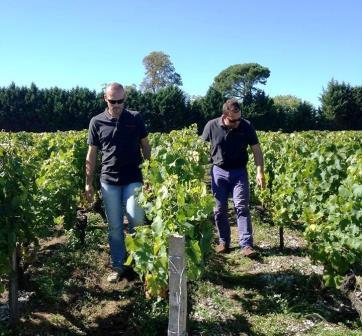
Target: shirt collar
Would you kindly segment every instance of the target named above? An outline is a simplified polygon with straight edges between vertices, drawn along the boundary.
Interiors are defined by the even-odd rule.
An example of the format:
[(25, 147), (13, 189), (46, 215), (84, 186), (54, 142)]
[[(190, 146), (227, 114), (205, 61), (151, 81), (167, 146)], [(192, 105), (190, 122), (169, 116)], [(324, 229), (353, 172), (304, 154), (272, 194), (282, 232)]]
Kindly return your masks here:
[(111, 121), (115, 121), (120, 118), (121, 118), (124, 113), (126, 109), (125, 108), (123, 109), (121, 114), (120, 114), (119, 118), (112, 117), (109, 112), (107, 107), (104, 111), (106, 118)]
[(221, 115), (218, 119), (218, 125), (224, 129), (229, 130), (232, 128), (227, 127), (223, 122), (222, 116)]
[(239, 129), (241, 126), (241, 121), (238, 126), (239, 127), (234, 128), (230, 128), (225, 125), (222, 120), (222, 116), (220, 116), (217, 121), (217, 122), (219, 126), (224, 128), (225, 129), (232, 130)]

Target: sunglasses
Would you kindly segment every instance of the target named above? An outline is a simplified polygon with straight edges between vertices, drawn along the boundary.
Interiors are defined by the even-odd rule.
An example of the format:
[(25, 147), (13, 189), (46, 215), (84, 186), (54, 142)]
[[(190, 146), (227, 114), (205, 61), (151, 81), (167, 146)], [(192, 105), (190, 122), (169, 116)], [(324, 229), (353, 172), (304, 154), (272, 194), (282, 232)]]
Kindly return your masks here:
[(123, 99), (115, 100), (107, 99), (108, 102), (113, 105), (117, 103), (118, 104), (122, 104), (124, 101), (124, 97)]
[(233, 119), (227, 118), (229, 122), (234, 123), (241, 121), (241, 118)]

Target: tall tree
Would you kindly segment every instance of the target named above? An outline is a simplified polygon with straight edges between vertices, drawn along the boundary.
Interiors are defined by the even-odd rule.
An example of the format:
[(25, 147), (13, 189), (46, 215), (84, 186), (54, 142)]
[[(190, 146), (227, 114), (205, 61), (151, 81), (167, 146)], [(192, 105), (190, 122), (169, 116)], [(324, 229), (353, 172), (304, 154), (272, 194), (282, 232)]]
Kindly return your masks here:
[(358, 104), (358, 95), (355, 93), (359, 91), (350, 85), (343, 82), (341, 83), (333, 79), (328, 84), (326, 90), (324, 88), (320, 99), (322, 104), (322, 114), (329, 123), (332, 128), (337, 129), (357, 129), (361, 127), (360, 123), (361, 121), (361, 108)]
[(266, 67), (261, 66), (257, 63), (247, 63), (243, 64), (239, 64), (233, 65), (220, 72), (215, 78), (213, 86), (217, 90), (225, 97), (234, 97), (243, 100), (252, 100), (252, 96), (258, 89), (255, 87), (259, 84), (266, 84), (267, 79), (270, 75), (270, 70)]
[(315, 129), (317, 124), (316, 111), (313, 105), (294, 96), (290, 95), (281, 95), (273, 98), (276, 115), (279, 123), (278, 128), (282, 129), (287, 132), (304, 130)]
[(135, 110), (140, 112), (144, 120), (146, 126), (149, 131), (152, 132), (154, 131), (153, 127), (154, 111), (153, 113), (154, 107), (153, 109), (154, 97), (155, 96), (153, 93), (149, 92), (142, 93), (141, 91), (137, 90), (135, 86), (125, 86), (126, 96), (126, 101), (125, 103), (127, 108), (131, 110)]
[(355, 114), (355, 129), (360, 130), (362, 130), (362, 86), (356, 86), (358, 87), (353, 87), (353, 95), (356, 109)]
[(210, 86), (204, 98), (203, 99), (203, 113), (205, 120), (207, 120), (215, 118), (220, 116), (222, 112), (222, 107), (225, 100), (223, 97), (223, 95), (212, 86)]
[(175, 86), (169, 86), (165, 88), (160, 90), (153, 98), (153, 117), (151, 121), (151, 126), (153, 130), (163, 132), (169, 132), (175, 129), (180, 129), (186, 126), (184, 121), (187, 121), (187, 113), (188, 111), (187, 106), (186, 97), (184, 93), (179, 87)]
[(274, 129), (276, 121), (273, 117), (275, 113), (274, 114), (274, 109), (273, 100), (262, 90), (256, 90), (253, 95), (248, 97), (250, 99), (245, 99), (243, 105), (242, 113), (243, 117), (251, 121), (256, 128), (262, 130), (267, 130)]
[(146, 72), (145, 73), (146, 76), (141, 84), (142, 91), (149, 91), (153, 93), (157, 93), (160, 89), (172, 85), (182, 85), (181, 77), (175, 70), (174, 66), (170, 60), (170, 56), (160, 51), (153, 51), (143, 59), (143, 63), (145, 67)]

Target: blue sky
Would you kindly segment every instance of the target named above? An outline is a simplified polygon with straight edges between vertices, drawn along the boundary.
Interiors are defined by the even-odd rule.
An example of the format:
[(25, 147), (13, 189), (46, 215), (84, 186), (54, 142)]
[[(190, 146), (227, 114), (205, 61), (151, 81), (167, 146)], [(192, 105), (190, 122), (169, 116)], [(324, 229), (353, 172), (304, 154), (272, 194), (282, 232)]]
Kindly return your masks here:
[(118, 81), (126, 85), (140, 84), (144, 76), (143, 58), (152, 51), (162, 51), (168, 54), (183, 82), (183, 90), (190, 95), (204, 95), (218, 73), (232, 64), (256, 62), (269, 68), (271, 73), (266, 85), (261, 87), (271, 96), (291, 94), (318, 106), (321, 92), (331, 78), (354, 85), (362, 85), (362, 0), (331, 1), (323, 0), (294, 1), (290, 0), (269, 1), (265, 0), (253, 1), (236, 0), (214, 1), (183, 0), (123, 1), (64, 0), (55, 2), (42, 0), (22, 1), (0, 0), (0, 86), (7, 86), (13, 81), (18, 85), (30, 85), (31, 81), (41, 88), (56, 86), (67, 89), (77, 86), (87, 87), (99, 91), (104, 82)]

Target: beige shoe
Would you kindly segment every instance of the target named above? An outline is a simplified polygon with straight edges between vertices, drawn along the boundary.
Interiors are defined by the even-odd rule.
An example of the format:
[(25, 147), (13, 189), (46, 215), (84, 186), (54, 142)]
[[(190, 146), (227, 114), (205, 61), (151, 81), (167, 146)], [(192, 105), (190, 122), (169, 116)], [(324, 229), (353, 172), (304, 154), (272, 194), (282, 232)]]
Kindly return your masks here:
[(247, 246), (241, 249), (241, 254), (246, 257), (251, 258), (255, 257), (257, 256), (257, 252), (250, 246)]
[(216, 246), (215, 251), (217, 253), (228, 253), (230, 249), (229, 246), (229, 244), (221, 243)]
[(107, 277), (107, 282), (112, 283), (117, 283), (121, 278), (123, 274), (123, 270), (119, 269), (114, 269)]

